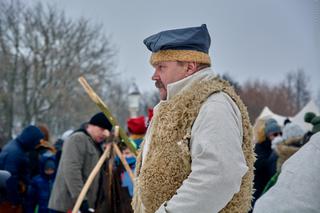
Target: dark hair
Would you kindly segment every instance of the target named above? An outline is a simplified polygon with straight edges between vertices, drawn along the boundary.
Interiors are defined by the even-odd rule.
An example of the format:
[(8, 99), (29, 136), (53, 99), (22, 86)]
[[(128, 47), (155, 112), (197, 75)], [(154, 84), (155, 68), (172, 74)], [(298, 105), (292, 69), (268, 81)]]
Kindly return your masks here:
[(284, 126), (289, 123), (291, 123), (291, 120), (288, 118), (287, 117), (284, 121)]

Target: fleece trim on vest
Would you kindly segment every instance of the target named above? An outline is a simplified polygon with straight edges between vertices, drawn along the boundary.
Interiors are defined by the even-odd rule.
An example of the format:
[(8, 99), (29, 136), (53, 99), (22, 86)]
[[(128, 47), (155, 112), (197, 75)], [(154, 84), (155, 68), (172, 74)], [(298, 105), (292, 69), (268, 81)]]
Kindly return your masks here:
[(251, 127), (248, 114), (246, 108), (240, 99), (235, 93), (231, 86), (226, 82), (215, 78), (195, 82), (190, 88), (183, 91), (166, 102), (159, 106), (158, 112), (153, 119), (153, 131), (151, 134), (151, 140), (150, 147), (141, 169), (141, 152), (137, 159), (137, 179), (133, 204), (135, 212), (140, 212), (141, 203), (143, 203), (146, 213), (153, 213), (166, 201), (170, 200), (185, 179), (187, 178), (191, 171), (191, 159), (189, 147), (190, 134), (192, 126), (199, 112), (201, 106), (207, 99), (212, 94), (223, 91), (230, 96), (239, 108), (242, 116), (243, 134), (243, 142), (242, 147), (247, 165), (249, 169), (242, 180), (240, 190), (231, 200), (221, 212), (246, 212), (250, 209), (252, 196), (253, 164), (255, 159), (251, 140), (252, 136)]

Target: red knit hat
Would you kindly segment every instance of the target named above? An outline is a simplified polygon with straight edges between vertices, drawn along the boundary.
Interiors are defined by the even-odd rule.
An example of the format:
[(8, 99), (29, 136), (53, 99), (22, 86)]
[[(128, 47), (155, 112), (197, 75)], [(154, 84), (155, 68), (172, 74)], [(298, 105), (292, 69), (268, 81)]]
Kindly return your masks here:
[(129, 132), (133, 134), (145, 134), (147, 129), (145, 122), (144, 116), (139, 116), (141, 117), (132, 118), (128, 119), (127, 123), (128, 129)]

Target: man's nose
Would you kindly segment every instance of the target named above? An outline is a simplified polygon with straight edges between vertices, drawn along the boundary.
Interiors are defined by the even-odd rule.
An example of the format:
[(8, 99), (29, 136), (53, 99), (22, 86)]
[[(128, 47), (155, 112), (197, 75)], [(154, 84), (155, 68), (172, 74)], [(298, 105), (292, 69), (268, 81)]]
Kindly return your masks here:
[(159, 78), (159, 77), (157, 73), (157, 69), (155, 69), (153, 74), (151, 78), (151, 79), (155, 81), (160, 79)]

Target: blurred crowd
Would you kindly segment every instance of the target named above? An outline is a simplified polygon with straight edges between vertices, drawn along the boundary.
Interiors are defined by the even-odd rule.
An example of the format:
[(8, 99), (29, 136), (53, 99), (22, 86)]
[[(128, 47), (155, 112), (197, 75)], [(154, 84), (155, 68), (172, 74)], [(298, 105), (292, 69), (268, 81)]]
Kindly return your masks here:
[[(106, 145), (113, 140), (111, 123), (107, 125), (103, 113), (98, 113), (89, 121), (82, 124), (78, 130), (66, 130), (55, 142), (51, 141), (50, 132), (46, 124), (32, 125), (25, 127), (19, 135), (4, 146), (0, 153), (0, 212), (70, 212), (73, 207), (68, 205), (67, 197), (61, 197), (63, 187), (68, 188), (61, 183), (70, 184), (76, 183), (78, 177), (73, 173), (68, 176), (66, 169), (74, 171), (79, 170), (79, 176), (86, 172), (86, 167), (77, 168), (74, 163), (67, 164), (73, 157), (77, 161), (86, 161), (87, 157), (74, 157), (83, 151), (73, 145), (75, 136), (79, 138), (75, 141), (79, 144), (80, 133), (84, 133), (97, 141), (103, 139), (103, 143), (94, 143), (98, 148), (97, 159), (101, 156)], [(273, 118), (264, 118), (257, 120), (254, 129), (256, 158), (254, 176), (254, 198), (252, 202), (253, 212), (273, 212), (272, 208), (279, 210), (282, 205), (284, 210), (290, 209), (287, 205), (294, 206), (294, 202), (303, 202), (307, 205), (317, 197), (311, 184), (315, 177), (317, 167), (313, 167), (312, 156), (317, 155), (318, 148), (311, 147), (315, 143), (319, 143), (319, 134), (313, 137), (320, 129), (320, 116), (308, 111), (304, 116), (305, 122), (310, 123), (312, 127), (311, 131), (306, 131), (296, 124), (287, 119), (281, 125)], [(94, 204), (90, 204), (90, 197), (86, 198), (81, 206), (81, 212), (91, 212), (89, 205), (95, 207), (95, 212), (133, 212), (130, 204), (134, 192), (132, 180), (130, 173), (134, 173), (136, 158), (128, 146), (120, 141), (117, 145), (121, 151), (121, 156), (114, 154), (106, 161), (102, 170), (102, 177), (98, 181), (96, 194), (104, 194), (94, 198)], [(152, 117), (152, 110), (147, 118), (143, 116), (127, 119), (127, 133), (133, 147), (138, 151), (140, 147), (147, 129), (148, 123)], [(109, 130), (110, 135), (97, 139), (98, 133), (91, 133), (90, 124), (99, 129), (105, 134), (104, 130)], [(98, 160), (94, 160), (87, 146), (85, 155), (89, 155), (89, 160), (92, 165), (89, 169), (89, 174)], [(290, 193), (297, 193), (300, 200), (287, 200)], [(121, 157), (125, 159), (130, 171), (129, 172), (121, 161)], [(67, 209), (60, 208), (60, 204), (54, 204), (66, 202)], [(303, 151), (299, 152), (302, 147), (307, 147)], [(306, 146), (310, 143), (310, 149)]]
[[(49, 128), (44, 124), (26, 126), (17, 137), (10, 141), (1, 149), (0, 156), (0, 213), (13, 212), (36, 212), (40, 213), (53, 212), (71, 212), (74, 202), (74, 197), (68, 197), (72, 190), (76, 190), (78, 186), (68, 186), (80, 184), (82, 188), (85, 181), (100, 157), (107, 144), (114, 142), (112, 127), (108, 120), (102, 113), (98, 113), (91, 118), (89, 122), (85, 122), (76, 130), (67, 130), (54, 142), (51, 140)], [(131, 199), (133, 195), (133, 184), (128, 172), (134, 173), (136, 158), (127, 145), (121, 141), (117, 141), (117, 145), (121, 151), (121, 156), (116, 155), (114, 151), (104, 164), (100, 172), (101, 176), (97, 178), (98, 186), (93, 182), (91, 188), (100, 188), (93, 193), (102, 195), (94, 197), (94, 204), (91, 205), (92, 198), (89, 191), (80, 208), (81, 212), (90, 212), (94, 210), (88, 207), (94, 205), (96, 212), (132, 212), (131, 203)], [(128, 119), (127, 124), (127, 133), (129, 137), (129, 141), (135, 149), (139, 149), (147, 129), (147, 125), (152, 116), (152, 111), (149, 111), (149, 117), (142, 116)], [(79, 138), (83, 136), (93, 143), (88, 142), (86, 147)], [(131, 171), (126, 169), (120, 159), (120, 157), (125, 159)], [(63, 189), (71, 187), (69, 192)], [(80, 146), (85, 147), (81, 151)], [(63, 209), (65, 205), (69, 208)], [(110, 199), (105, 199), (107, 195)], [(79, 144), (79, 146), (73, 144), (75, 143)], [(69, 174), (66, 170), (70, 170)], [(107, 136), (105, 131), (108, 131)], [(73, 158), (75, 161), (71, 162)]]
[[(299, 203), (306, 199), (304, 206), (306, 207), (303, 212), (309, 208), (314, 208), (314, 199), (309, 199), (307, 195), (312, 195), (315, 189), (308, 187), (303, 188), (301, 185), (312, 185), (307, 179), (313, 180), (319, 170), (318, 166), (313, 167), (311, 162), (307, 161), (311, 155), (319, 156), (319, 138), (319, 134), (316, 133), (320, 131), (320, 117), (311, 112), (307, 112), (304, 117), (304, 121), (311, 124), (312, 128), (311, 131), (306, 131), (297, 124), (292, 122), (287, 118), (283, 124), (279, 124), (274, 118), (263, 118), (257, 121), (254, 128), (256, 145), (255, 146), (256, 159), (255, 163), (254, 190), (254, 199), (252, 202), (253, 212), (279, 212), (279, 208), (283, 210), (282, 212), (290, 212), (290, 209), (295, 208), (295, 202)], [(308, 143), (317, 145), (309, 152), (301, 151), (296, 156), (302, 156), (296, 159), (290, 158)], [(310, 143), (310, 138), (315, 134), (318, 136), (313, 137), (314, 142)], [(314, 186), (317, 187), (317, 182), (315, 182)], [(288, 158), (292, 161), (287, 162)], [(297, 193), (296, 198), (294, 193)], [(293, 199), (294, 196), (297, 200)], [(304, 197), (304, 199), (299, 198)]]

